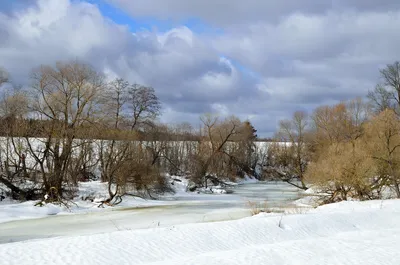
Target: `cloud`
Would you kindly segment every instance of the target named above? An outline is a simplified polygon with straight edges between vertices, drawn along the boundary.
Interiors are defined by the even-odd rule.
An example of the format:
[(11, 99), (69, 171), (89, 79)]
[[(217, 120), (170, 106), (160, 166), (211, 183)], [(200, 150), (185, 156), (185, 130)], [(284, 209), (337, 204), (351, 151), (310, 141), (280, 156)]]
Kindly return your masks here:
[(0, 7), (1, 13), (6, 14), (13, 14), (14, 9), (23, 8), (34, 6), (36, 5), (36, 0), (19, 0), (17, 1), (0, 1)]
[[(96, 5), (84, 2), (72, 2), (68, 0), (38, 0), (35, 5), (5, 13), (0, 13), (0, 27), (5, 33), (0, 39), (0, 64), (7, 68), (16, 83), (28, 83), (29, 72), (32, 68), (41, 64), (52, 64), (59, 60), (79, 59), (87, 61), (110, 76), (119, 76), (131, 81), (153, 86), (163, 102), (164, 108), (169, 111), (162, 120), (170, 122), (184, 121), (185, 115), (192, 120), (195, 115), (197, 120), (201, 113), (215, 111), (215, 104), (223, 105), (233, 101), (242, 93), (248, 93), (243, 90), (245, 86), (249, 91), (256, 88), (254, 80), (245, 79), (240, 71), (227, 59), (222, 57), (209, 45), (187, 27), (178, 27), (162, 33), (146, 31), (130, 32), (127, 26), (116, 24), (102, 15)], [(175, 112), (175, 116), (167, 114)]]
[(189, 1), (183, 0), (106, 0), (106, 1), (119, 7), (133, 16), (138, 17), (155, 17), (167, 19), (186, 19), (194, 17), (199, 18), (213, 25), (224, 27), (233, 27), (245, 23), (253, 23), (261, 21), (267, 21), (270, 23), (277, 23), (283, 18), (291, 15), (295, 13), (307, 15), (323, 14), (327, 12), (332, 11), (339, 13), (345, 10), (353, 10), (357, 12), (370, 11), (383, 11), (392, 10), (400, 8), (400, 2), (396, 0), (335, 0), (331, 1), (309, 0), (304, 0), (300, 1), (296, 0), (249, 0), (245, 1), (239, 0), (220, 0), (212, 2), (200, 0), (193, 0)]
[(307, 16), (303, 14), (294, 14), (284, 19), (279, 24), (274, 25), (263, 22), (256, 24), (244, 25), (238, 28), (229, 30), (223, 35), (213, 40), (214, 45), (220, 52), (224, 51), (226, 55), (253, 69), (263, 78), (263, 90), (268, 92), (277, 100), (287, 100), (300, 103), (315, 103), (333, 99), (341, 100), (364, 95), (371, 89), (378, 80), (378, 68), (397, 59), (400, 42), (400, 36), (393, 34), (400, 25), (400, 10), (387, 13), (373, 12), (363, 12), (359, 13), (352, 11), (337, 13), (332, 12), (322, 15)]
[[(206, 1), (158, 0), (102, 0), (121, 8), (136, 20), (141, 18), (156, 19), (159, 23), (163, 19), (173, 19), (182, 25), (163, 32), (141, 30), (131, 33), (129, 25), (119, 25), (103, 14), (96, 5), (82, 0), (21, 0), (27, 5), (6, 4), (0, 1), (0, 63), (10, 71), (14, 80), (21, 83), (28, 82), (29, 69), (40, 64), (51, 64), (58, 60), (79, 59), (87, 61), (110, 76), (119, 76), (130, 81), (153, 86), (163, 102), (164, 112), (161, 121), (172, 123), (189, 120), (197, 129), (199, 116), (205, 112), (219, 112), (226, 115), (233, 114), (252, 121), (262, 136), (272, 134), (276, 128), (278, 120), (289, 117), (296, 110), (311, 110), (317, 106), (364, 95), (378, 82), (378, 68), (397, 60), (400, 36), (396, 33), (400, 25), (400, 2), (396, 0), (351, 0), (319, 1), (315, 0), (257, 1), (220, 0), (212, 4)], [(222, 29), (216, 34), (214, 30), (194, 31), (185, 21), (193, 19), (203, 22), (206, 28), (212, 27)]]
[(95, 7), (86, 3), (72, 4), (67, 0), (51, 1), (39, 0), (36, 5), (29, 7), (25, 9), (16, 11), (10, 15), (0, 14), (0, 26), (6, 34), (1, 37), (0, 62), (13, 74), (14, 78), (23, 82), (31, 68), (40, 64), (51, 64), (58, 60), (66, 60), (76, 58), (87, 58), (94, 57), (95, 49), (103, 49), (118, 48), (118, 43), (113, 43), (112, 39), (123, 39), (129, 33), (121, 27), (117, 27), (106, 21)]

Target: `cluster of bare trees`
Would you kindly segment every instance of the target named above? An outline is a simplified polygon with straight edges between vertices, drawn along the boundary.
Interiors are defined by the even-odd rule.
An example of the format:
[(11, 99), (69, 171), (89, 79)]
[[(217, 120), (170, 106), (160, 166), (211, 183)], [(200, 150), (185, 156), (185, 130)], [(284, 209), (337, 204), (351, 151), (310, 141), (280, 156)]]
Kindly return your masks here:
[(295, 112), (291, 119), (281, 121), (274, 140), (270, 144), (264, 158), (256, 152), (256, 131), (249, 121), (242, 121), (234, 116), (224, 118), (209, 114), (201, 116), (199, 130), (194, 130), (188, 122), (177, 125), (162, 124), (156, 120), (161, 113), (161, 103), (152, 87), (135, 84), (119, 79), (108, 82), (104, 76), (89, 65), (75, 61), (48, 66), (41, 66), (33, 70), (31, 86), (24, 88), (12, 86), (6, 70), (0, 69), (0, 84), (3, 88), (0, 103), (0, 189), (15, 198), (24, 200), (44, 198), (48, 201), (60, 201), (74, 197), (79, 181), (98, 179), (108, 184), (108, 196), (103, 203), (116, 204), (126, 195), (154, 197), (158, 194), (172, 191), (167, 174), (187, 176), (191, 181), (191, 190), (249, 175), (256, 175), (256, 166), (262, 166), (262, 174), (268, 178), (280, 179), (304, 190), (313, 184), (326, 194), (326, 203), (356, 197), (362, 199), (380, 198), (394, 193), (400, 199), (400, 62), (391, 64), (381, 71), (382, 80), (368, 96), (370, 100), (357, 99), (330, 106), (320, 106), (309, 115), (304, 112)]
[[(108, 183), (108, 198), (103, 202), (113, 204), (120, 202), (123, 195), (147, 196), (152, 197), (160, 193), (170, 191), (169, 183), (165, 173), (188, 175), (197, 187), (207, 186), (207, 179), (217, 181), (254, 172), (254, 150), (255, 130), (249, 122), (243, 122), (234, 117), (223, 119), (216, 116), (206, 115), (201, 118), (202, 125), (200, 131), (196, 131), (187, 123), (174, 126), (160, 124), (157, 119), (161, 112), (161, 104), (153, 88), (128, 82), (122, 79), (116, 79), (107, 83), (105, 76), (86, 63), (74, 62), (60, 62), (53, 66), (40, 66), (32, 71), (32, 85), (26, 88), (14, 88), (9, 83), (9, 89), (5, 90), (0, 101), (0, 131), (2, 135), (0, 146), (1, 167), (0, 172), (0, 183), (13, 198), (25, 200), (43, 198), (49, 201), (59, 201), (73, 197), (79, 181), (97, 178)], [(0, 85), (10, 82), (5, 70), (0, 70)]]
[(193, 179), (198, 184), (204, 183), (205, 188), (209, 179), (215, 180), (217, 176), (225, 178), (233, 178), (237, 176), (252, 175), (255, 167), (254, 154), (254, 141), (256, 137), (255, 130), (249, 122), (242, 122), (237, 118), (232, 116), (222, 120), (216, 116), (210, 115), (204, 115), (201, 119), (203, 125), (201, 129), (201, 140), (195, 153), (191, 155), (194, 165), (192, 165), (193, 169)]
[(309, 116), (302, 112), (296, 112), (291, 120), (282, 121), (276, 139), (285, 143), (276, 143), (271, 146), (268, 162), (265, 166), (271, 173), (292, 184), (307, 190), (307, 185), (316, 185), (326, 196), (326, 202), (332, 202), (351, 198), (368, 199), (382, 198), (394, 193), (400, 199), (400, 118), (399, 114), (400, 100), (400, 62), (394, 62), (381, 71), (382, 80), (373, 91), (368, 94), (369, 101), (358, 99), (340, 103), (332, 106), (322, 106), (318, 108)]

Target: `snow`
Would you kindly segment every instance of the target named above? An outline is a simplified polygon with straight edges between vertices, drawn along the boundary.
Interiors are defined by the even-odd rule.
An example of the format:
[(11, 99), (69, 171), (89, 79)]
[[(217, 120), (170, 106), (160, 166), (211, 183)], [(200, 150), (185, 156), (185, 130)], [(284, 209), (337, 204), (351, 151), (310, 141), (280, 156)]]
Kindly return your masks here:
[(378, 264), (398, 264), (400, 237), (400, 229), (398, 225), (400, 218), (400, 200), (386, 200), (388, 201), (344, 202), (323, 206), (298, 214), (264, 214), (233, 221), (194, 224), (172, 225), (168, 227), (155, 227), (138, 230), (127, 230), (90, 235), (59, 237), (4, 244), (0, 248), (1, 265), (50, 264), (54, 265), (63, 264), (95, 264), (99, 265), (106, 264), (157, 264), (170, 265), (189, 264), (193, 265), (202, 264), (212, 265), (235, 264), (298, 264), (317, 265)]
[[(68, 203), (68, 205), (64, 205), (44, 204), (42, 207), (34, 205), (39, 201), (29, 201), (20, 203), (20, 202), (7, 199), (0, 202), (0, 223), (8, 222), (18, 220), (42, 218), (55, 215), (76, 214), (80, 214), (110, 210), (114, 208), (155, 206), (168, 204), (166, 201), (161, 201), (147, 200), (136, 197), (125, 196), (123, 202), (116, 207), (105, 206), (105, 209), (98, 207), (101, 201), (107, 198), (108, 194), (107, 187), (107, 183), (103, 183), (99, 181), (92, 181), (88, 182), (79, 182), (78, 195), (73, 201)], [(86, 200), (87, 197), (93, 198), (94, 201)]]
[(260, 181), (254, 177), (248, 176), (247, 173), (244, 177), (245, 178), (238, 183), (240, 184), (256, 183)]
[[(268, 209), (281, 212), (280, 206), (287, 206), (300, 196), (297, 189), (285, 183), (267, 182), (261, 182), (254, 184), (235, 185), (229, 189), (234, 189), (234, 194), (208, 194), (193, 192), (186, 192), (187, 179), (183, 177), (180, 181), (175, 181), (174, 186), (176, 193), (161, 197), (155, 201), (129, 197), (125, 197), (123, 203), (114, 207), (97, 208), (98, 203), (87, 201), (75, 200), (74, 204), (70, 204), (69, 209), (57, 206), (57, 214), (48, 215), (44, 210), (48, 206), (55, 208), (53, 205), (47, 205), (41, 208), (23, 204), (6, 205), (0, 206), (0, 211), (3, 215), (0, 219), (0, 244), (35, 239), (52, 237), (86, 235), (124, 230), (148, 229), (153, 227), (165, 227), (182, 224), (235, 220), (246, 217), (251, 216), (252, 210), (248, 202), (260, 202), (263, 206), (267, 200)], [(88, 196), (100, 198), (106, 195), (106, 184), (98, 182), (80, 183), (79, 192), (82, 197)], [(22, 206), (25, 209), (17, 209)], [(172, 177), (173, 180), (179, 177)]]
[[(76, 198), (66, 206), (61, 205), (47, 204), (41, 207), (33, 205), (39, 201), (20, 202), (11, 200), (8, 198), (0, 202), (0, 223), (18, 220), (41, 218), (53, 215), (87, 213), (115, 209), (119, 209), (139, 207), (151, 207), (158, 206), (173, 205), (180, 201), (191, 201), (204, 202), (212, 200), (217, 200), (214, 195), (227, 194), (226, 190), (220, 186), (214, 186), (207, 189), (199, 189), (198, 192), (187, 192), (186, 188), (188, 184), (188, 180), (184, 177), (172, 176), (167, 176), (173, 184), (172, 187), (176, 192), (173, 194), (166, 194), (160, 197), (159, 200), (148, 200), (138, 197), (128, 196), (124, 196), (122, 203), (112, 207), (105, 205), (101, 208), (98, 207), (102, 201), (108, 198), (108, 184), (100, 181), (96, 181), (80, 182)], [(237, 199), (234, 195), (232, 199)]]
[(15, 204), (17, 203), (11, 203), (0, 206), (0, 222), (7, 222), (15, 220), (32, 219), (45, 217), (43, 216), (55, 215), (63, 211), (63, 208), (50, 204), (46, 205), (42, 207), (34, 207), (35, 202), (31, 201), (26, 202), (22, 203)]
[[(210, 188), (193, 192), (185, 191), (189, 181), (186, 177), (172, 176), (168, 176), (175, 192), (174, 194), (166, 194), (158, 198), (158, 200), (146, 200), (138, 197), (124, 196), (122, 203), (112, 207), (104, 205), (104, 208), (99, 208), (99, 202), (107, 198), (108, 194), (107, 187), (107, 183), (103, 183), (99, 181), (79, 182), (78, 195), (67, 207), (51, 204), (47, 204), (42, 207), (34, 206), (35, 202), (27, 202), (21, 203), (7, 199), (0, 202), (0, 224), (6, 222), (29, 219), (45, 218), (51, 216), (94, 213), (112, 211), (119, 211), (146, 207), (159, 208), (168, 206), (172, 206), (188, 213), (185, 218), (191, 222), (203, 221), (203, 216), (211, 215), (213, 220), (229, 220), (231, 215), (237, 218), (245, 217), (249, 215), (249, 207), (247, 203), (260, 201), (264, 203), (267, 199), (270, 207), (286, 203), (299, 197), (298, 190), (287, 184), (271, 182), (263, 183), (247, 177), (240, 184), (234, 183), (229, 183), (233, 186), (227, 188), (219, 186), (214, 186)], [(148, 226), (148, 222), (140, 223), (140, 227)], [(169, 223), (180, 223), (174, 220), (170, 220), (168, 215)], [(234, 194), (228, 194), (227, 190), (234, 190)], [(231, 211), (230, 215), (225, 209)], [(196, 215), (192, 214), (196, 209)]]

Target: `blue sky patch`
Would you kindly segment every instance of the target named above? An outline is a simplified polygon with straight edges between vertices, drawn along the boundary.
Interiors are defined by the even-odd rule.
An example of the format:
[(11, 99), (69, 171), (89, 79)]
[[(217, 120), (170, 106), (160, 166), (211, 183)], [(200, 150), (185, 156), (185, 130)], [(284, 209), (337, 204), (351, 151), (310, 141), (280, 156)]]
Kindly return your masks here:
[(216, 29), (205, 23), (200, 19), (196, 18), (193, 18), (182, 20), (165, 19), (163, 20), (147, 17), (135, 18), (125, 12), (119, 8), (115, 6), (110, 4), (103, 0), (85, 0), (87, 2), (97, 5), (101, 13), (116, 23), (122, 25), (128, 25), (131, 31), (134, 32), (145, 30), (161, 32), (165, 32), (174, 28), (181, 26), (186, 26), (194, 32), (198, 34), (221, 34), (224, 32), (220, 29)]

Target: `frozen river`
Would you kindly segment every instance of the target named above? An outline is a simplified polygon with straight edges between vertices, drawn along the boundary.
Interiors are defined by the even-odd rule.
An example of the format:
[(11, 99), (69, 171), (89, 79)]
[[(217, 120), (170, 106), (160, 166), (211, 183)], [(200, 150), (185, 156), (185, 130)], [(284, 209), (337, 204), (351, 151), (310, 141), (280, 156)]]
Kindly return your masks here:
[(144, 207), (129, 207), (108, 209), (103, 211), (80, 214), (71, 214), (51, 216), (45, 218), (14, 221), (0, 224), (0, 244), (33, 239), (52, 237), (95, 234), (123, 230), (143, 229), (172, 226), (181, 224), (232, 220), (250, 216), (249, 202), (267, 202), (268, 207), (287, 207), (295, 200), (301, 197), (301, 192), (288, 184), (276, 182), (258, 182), (260, 183), (238, 185), (232, 188), (233, 194), (191, 196), (190, 194), (174, 196), (163, 205)]

